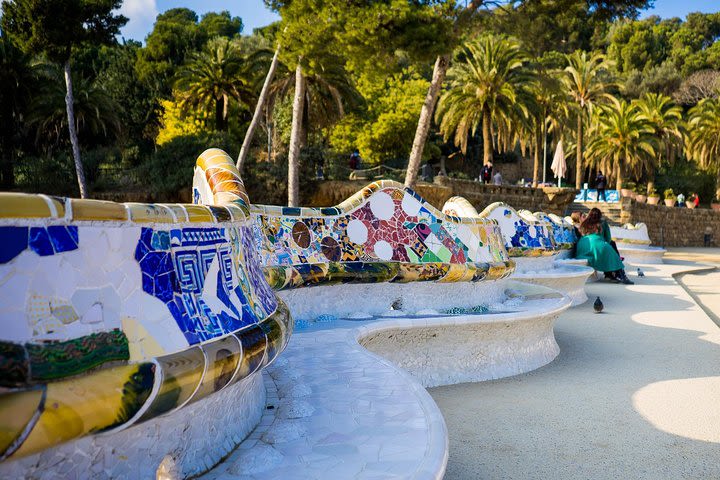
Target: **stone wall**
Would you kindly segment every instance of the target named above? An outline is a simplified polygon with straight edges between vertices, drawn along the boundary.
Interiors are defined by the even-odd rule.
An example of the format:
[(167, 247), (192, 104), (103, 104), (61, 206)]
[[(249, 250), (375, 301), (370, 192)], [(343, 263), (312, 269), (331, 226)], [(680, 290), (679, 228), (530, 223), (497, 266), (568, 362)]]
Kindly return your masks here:
[[(518, 210), (526, 209), (533, 212), (540, 211), (557, 214), (562, 216), (577, 194), (577, 190), (564, 188), (530, 188), (515, 186), (506, 186), (484, 185), (474, 181), (452, 179), (445, 177), (436, 177), (434, 183), (419, 182), (414, 189), (432, 205), (441, 208), (448, 199), (454, 196), (461, 196), (467, 199), (478, 211), (482, 211), (485, 207), (494, 202), (503, 201)], [(316, 207), (326, 207), (336, 205), (354, 194), (368, 184), (367, 180), (359, 181), (329, 181), (317, 182), (314, 188), (303, 201), (304, 205)]]
[(720, 244), (720, 212), (704, 208), (695, 209), (668, 207), (661, 205), (651, 205), (636, 202), (629, 198), (622, 198), (622, 223), (634, 223), (642, 222), (647, 225), (650, 238), (654, 245), (670, 247), (699, 246), (704, 246), (704, 236), (708, 227), (712, 236), (714, 246)]

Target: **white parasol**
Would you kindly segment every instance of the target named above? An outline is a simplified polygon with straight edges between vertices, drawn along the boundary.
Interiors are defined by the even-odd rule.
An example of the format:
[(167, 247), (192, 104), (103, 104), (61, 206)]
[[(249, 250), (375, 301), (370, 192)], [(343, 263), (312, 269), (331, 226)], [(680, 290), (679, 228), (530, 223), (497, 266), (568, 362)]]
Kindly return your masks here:
[(554, 156), (553, 161), (551, 165), (551, 169), (558, 178), (558, 188), (561, 184), (561, 180), (565, 175), (567, 171), (567, 167), (563, 150), (562, 141), (559, 141)]

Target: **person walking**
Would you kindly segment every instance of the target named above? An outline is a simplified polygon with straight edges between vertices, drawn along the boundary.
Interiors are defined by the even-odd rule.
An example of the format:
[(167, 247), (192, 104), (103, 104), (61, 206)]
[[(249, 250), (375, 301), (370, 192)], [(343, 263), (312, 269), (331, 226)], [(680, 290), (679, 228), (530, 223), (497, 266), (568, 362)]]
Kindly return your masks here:
[(483, 165), (483, 166), (480, 173), (480, 181), (485, 184), (489, 184), (491, 182), (492, 176), (492, 167), (493, 169), (492, 163), (490, 163)]
[(602, 197), (602, 202), (606, 202), (606, 186), (607, 182), (606, 178), (603, 174), (602, 171), (598, 171), (595, 181), (598, 194), (597, 199), (598, 203)]
[(493, 184), (496, 185), (502, 185), (502, 176), (500, 171), (496, 171), (495, 175), (493, 177)]

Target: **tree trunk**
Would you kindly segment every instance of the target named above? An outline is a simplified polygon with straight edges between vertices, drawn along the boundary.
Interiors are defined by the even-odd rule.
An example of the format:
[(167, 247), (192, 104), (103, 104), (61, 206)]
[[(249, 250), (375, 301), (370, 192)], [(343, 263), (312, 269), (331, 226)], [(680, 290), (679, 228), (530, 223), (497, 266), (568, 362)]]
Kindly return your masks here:
[(618, 159), (617, 164), (616, 188), (618, 195), (622, 187), (623, 179), (623, 170), (622, 159)]
[(239, 172), (242, 173), (245, 160), (249, 152), (253, 137), (262, 116), (262, 112), (266, 102), (270, 86), (272, 82), (279, 60), (279, 56), (280, 46), (278, 45), (275, 52), (269, 69), (264, 82), (252, 119), (245, 136), (237, 161), (236, 166)]
[(650, 168), (648, 171), (648, 177), (647, 190), (646, 192), (648, 195), (652, 193), (655, 189), (655, 178), (656, 174), (654, 168)]
[(228, 116), (229, 104), (229, 100), (228, 95), (224, 94), (222, 95), (223, 101), (223, 131), (227, 131), (229, 125), (228, 121), (229, 115)]
[(426, 142), (432, 119), (436, 102), (449, 65), (450, 58), (448, 54), (437, 57), (434, 67), (432, 79), (423, 105), (421, 111), (410, 155), (406, 174), (405, 183), (405, 187), (412, 187), (416, 182), (424, 148)]
[(305, 82), (300, 61), (298, 61), (295, 78), (295, 91), (293, 105), (292, 125), (288, 159), (288, 206), (293, 207), (299, 206), (299, 162), (301, 135), (304, 105)]
[(68, 122), (68, 126), (76, 172), (81, 198), (87, 198), (87, 189), (83, 166), (80, 155), (79, 143), (76, 128), (74, 109), (74, 100), (70, 64), (69, 58), (64, 65), (64, 71), (66, 86), (66, 94), (65, 99)]
[(215, 99), (215, 127), (216, 131), (223, 131), (223, 120), (224, 104), (223, 97), (221, 96)]
[(576, 152), (576, 177), (575, 188), (579, 190), (582, 186), (583, 170), (583, 121), (582, 116), (584, 111), (581, 109), (578, 115), (577, 124), (577, 139)]
[(537, 188), (539, 179), (539, 175), (541, 139), (541, 127), (539, 123), (535, 125), (534, 146), (534, 155), (533, 178), (533, 187)]
[(483, 111), (482, 123), (483, 135), (483, 164), (486, 165), (492, 163), (493, 157), (493, 144), (491, 122), (491, 114), (488, 108), (486, 106)]

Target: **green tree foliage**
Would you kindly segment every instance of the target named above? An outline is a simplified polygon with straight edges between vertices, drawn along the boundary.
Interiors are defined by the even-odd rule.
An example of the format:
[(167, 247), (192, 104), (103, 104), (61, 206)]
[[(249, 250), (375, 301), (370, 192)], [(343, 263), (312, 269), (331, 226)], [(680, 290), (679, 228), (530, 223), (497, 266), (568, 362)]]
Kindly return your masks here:
[(12, 188), (16, 182), (13, 167), (17, 157), (22, 148), (23, 139), (24, 121), (23, 117), (29, 103), (33, 89), (36, 83), (33, 69), (30, 65), (29, 57), (12, 44), (6, 33), (0, 31), (0, 186), (5, 189)]
[(596, 109), (595, 124), (591, 132), (587, 150), (588, 158), (594, 165), (599, 166), (606, 172), (612, 171), (616, 179), (616, 190), (622, 188), (625, 173), (632, 173), (635, 177), (639, 177), (644, 169), (653, 168), (652, 163), (655, 157), (655, 144), (654, 129), (651, 123), (642, 113), (636, 104), (615, 99), (608, 105)]
[[(159, 82), (166, 84), (174, 73), (175, 69), (185, 61), (187, 55), (200, 49), (205, 40), (205, 35), (203, 35), (198, 26), (198, 17), (196, 13), (186, 8), (173, 8), (159, 15), (150, 34), (146, 38), (146, 47), (140, 50), (136, 68), (140, 78), (146, 80), (155, 78)], [(164, 92), (166, 95), (170, 90), (170, 86), (165, 85)]]
[[(55, 65), (47, 65), (39, 71), (40, 85), (32, 100), (27, 118), (28, 128), (34, 132), (36, 144), (45, 146), (49, 155), (58, 148), (67, 148), (68, 144), (66, 133), (68, 128), (65, 101), (65, 88), (62, 82), (62, 72)], [(90, 79), (74, 76), (73, 80), (74, 90), (74, 109), (78, 135), (84, 145), (91, 146), (107, 143), (115, 139), (121, 128), (121, 123), (118, 106), (108, 94)]]
[(464, 153), (467, 148), (468, 134), (473, 134), (482, 126), (483, 140), (484, 164), (491, 163), (493, 156), (493, 130), (498, 136), (498, 143), (510, 144), (513, 137), (512, 123), (520, 123), (527, 114), (526, 103), (519, 101), (532, 83), (533, 79), (524, 65), (528, 58), (516, 41), (504, 37), (488, 35), (466, 44), (457, 56), (457, 60), (448, 73), (449, 87), (441, 96), (436, 116), (440, 121), (440, 130), (446, 140), (452, 138)]
[(688, 157), (697, 162), (703, 167), (717, 172), (716, 192), (715, 198), (720, 200), (720, 99), (706, 99), (701, 101), (689, 111), (688, 130), (686, 149)]
[(576, 179), (575, 188), (580, 189), (584, 174), (583, 155), (584, 126), (591, 109), (600, 100), (608, 97), (606, 90), (608, 86), (603, 80), (603, 71), (607, 70), (611, 65), (602, 54), (590, 54), (586, 52), (578, 51), (567, 57), (568, 66), (564, 69), (565, 74), (562, 78), (567, 93), (570, 97), (575, 111), (576, 123), (576, 132), (575, 136), (576, 146), (575, 161)]
[(420, 109), (428, 86), (428, 81), (412, 69), (392, 76), (380, 83), (366, 78), (361, 79), (359, 89), (366, 102), (366, 108), (361, 112), (346, 116), (332, 130), (330, 137), (331, 144), (336, 151), (348, 154), (357, 147), (368, 164), (395, 163), (399, 159), (404, 162), (412, 143), (412, 139), (417, 122), (417, 113)]
[(8, 32), (25, 52), (36, 55), (43, 54), (52, 61), (63, 66), (66, 88), (65, 98), (67, 121), (80, 193), (82, 197), (87, 197), (87, 190), (76, 130), (76, 120), (74, 116), (74, 102), (70, 61), (73, 48), (85, 44), (113, 44), (120, 28), (127, 22), (127, 18), (113, 14), (120, 6), (121, 0), (17, 0), (11, 1), (3, 0), (3, 15), (1, 19), (2, 29)]
[(652, 93), (648, 93), (640, 99), (635, 102), (642, 117), (649, 122), (653, 130), (653, 135), (657, 144), (655, 161), (648, 163), (647, 171), (648, 176), (647, 193), (653, 192), (656, 170), (665, 162), (673, 164), (677, 153), (681, 151), (684, 129), (683, 124), (682, 109), (673, 103), (671, 99), (667, 96)]
[(145, 151), (151, 146), (156, 134), (157, 127), (156, 110), (156, 91), (151, 84), (141, 80), (136, 74), (135, 67), (137, 56), (142, 47), (139, 42), (129, 41), (121, 45), (102, 48), (100, 56), (103, 60), (103, 67), (98, 71), (95, 83), (97, 88), (105, 93), (119, 108), (118, 114), (122, 119), (123, 127), (122, 131), (124, 143), (138, 143)]
[(635, 0), (624, 2), (589, 1), (581, 0), (533, 0), (510, 2), (509, 5), (498, 7), (485, 17), (481, 24), (501, 33), (509, 34), (520, 40), (525, 50), (537, 57), (551, 51), (570, 53), (576, 50), (591, 50), (599, 47), (607, 29), (609, 20), (636, 17), (639, 9), (645, 6), (647, 2), (643, 0)]
[(241, 54), (237, 46), (226, 38), (218, 37), (209, 42), (201, 52), (193, 54), (189, 62), (180, 69), (176, 86), (183, 96), (182, 102), (183, 106), (191, 110), (203, 109), (214, 111), (215, 129), (219, 131), (226, 131), (228, 127), (228, 114), (231, 100), (239, 101), (249, 94), (239, 80), (241, 78), (238, 74), (242, 64)]
[(209, 12), (203, 15), (199, 23), (199, 29), (205, 36), (208, 40), (217, 37), (233, 38), (239, 35), (243, 29), (243, 23), (241, 17), (232, 17), (228, 11), (223, 11), (219, 13), (213, 12)]

